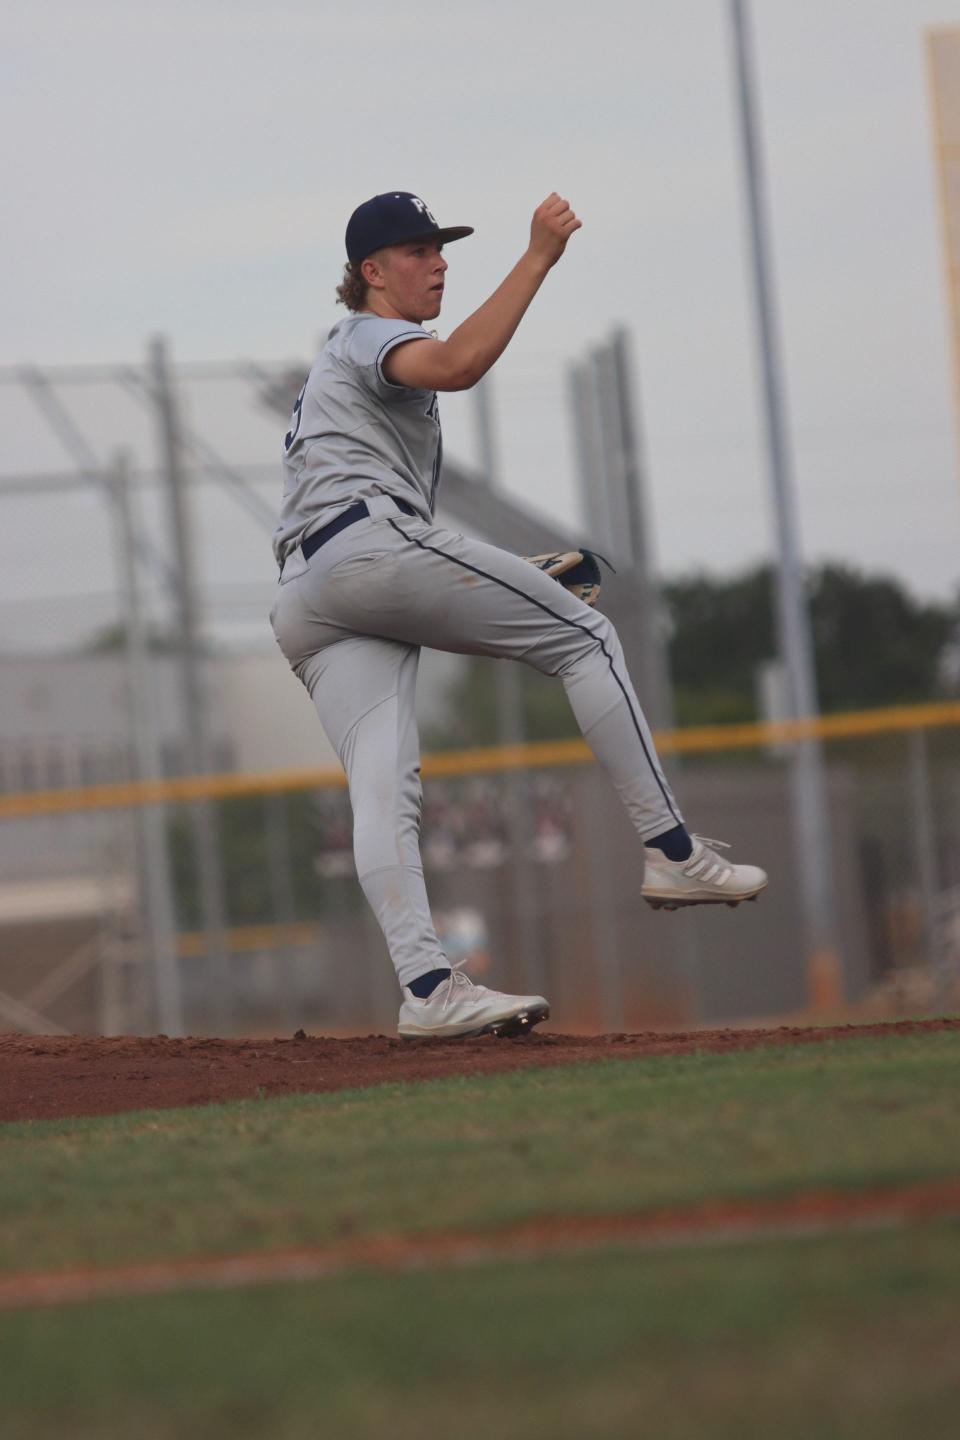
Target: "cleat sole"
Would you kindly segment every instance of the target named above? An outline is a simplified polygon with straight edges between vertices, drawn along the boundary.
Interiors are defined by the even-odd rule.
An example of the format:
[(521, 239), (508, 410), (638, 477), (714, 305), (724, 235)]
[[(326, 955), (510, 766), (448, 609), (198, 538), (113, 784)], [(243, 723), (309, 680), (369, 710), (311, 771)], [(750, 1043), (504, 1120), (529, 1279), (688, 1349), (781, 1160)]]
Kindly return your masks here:
[(731, 899), (722, 896), (710, 897), (696, 897), (682, 898), (676, 897), (670, 898), (646, 895), (642, 896), (646, 903), (656, 910), (664, 909), (670, 911), (696, 906), (713, 905), (724, 905), (730, 908), (735, 908), (744, 902), (753, 902), (757, 900), (760, 892)]
[(533, 1007), (517, 1016), (511, 1017), (505, 1020), (493, 1022), (474, 1033), (479, 1035), (490, 1034), (500, 1038), (516, 1038), (526, 1034), (537, 1024), (549, 1017), (549, 1005)]
[(499, 1038), (516, 1038), (529, 1033), (533, 1026), (549, 1018), (550, 1012), (549, 1005), (532, 1006), (516, 1015), (492, 1022), (479, 1028), (444, 1034), (442, 1031), (410, 1033), (399, 1032), (399, 1038), (406, 1040), (457, 1040), (475, 1038), (489, 1034)]

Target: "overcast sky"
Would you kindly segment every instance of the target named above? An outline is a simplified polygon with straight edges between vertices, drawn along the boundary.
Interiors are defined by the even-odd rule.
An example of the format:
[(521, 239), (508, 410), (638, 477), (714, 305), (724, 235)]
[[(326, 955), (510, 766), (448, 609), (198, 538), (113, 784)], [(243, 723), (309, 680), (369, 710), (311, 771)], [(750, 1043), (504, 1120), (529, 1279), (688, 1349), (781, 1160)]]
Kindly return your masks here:
[[(231, 0), (5, 0), (0, 104), (4, 139), (0, 364), (139, 361), (151, 333), (167, 334), (176, 359), (308, 359), (333, 320), (346, 217), (358, 202), (389, 187), (420, 193), (443, 224), (473, 223), (477, 235), (452, 247), (441, 334), (482, 301), (524, 248), (532, 208), (553, 187), (568, 197), (584, 221), (493, 375), (505, 486), (570, 520), (580, 515), (565, 394), (567, 366), (621, 323), (633, 336), (649, 464), (654, 548), (663, 573), (703, 568), (728, 572), (770, 554), (772, 523), (763, 459), (726, 0), (488, 0), (478, 4)], [(754, 0), (752, 9), (797, 496), (805, 554), (900, 574), (918, 594), (946, 598), (960, 582), (960, 495), (951, 411), (947, 331), (924, 51), (925, 26), (960, 22), (960, 0)], [(25, 649), (95, 608), (113, 581), (104, 507), (93, 497), (0, 497), (0, 649)], [(200, 563), (210, 587), (246, 595), (253, 621), (273, 579), (267, 534), (222, 497), (205, 492), (197, 508)], [(191, 423), (235, 463), (275, 465), (282, 428), (239, 386), (187, 395)], [(27, 399), (7, 386), (0, 391), (0, 473), (63, 470), (70, 462)], [(152, 465), (151, 438), (128, 396), (109, 390), (63, 392), (100, 460), (123, 441)], [(476, 460), (469, 396), (442, 399), (447, 453)], [(259, 492), (276, 500), (269, 467)]]

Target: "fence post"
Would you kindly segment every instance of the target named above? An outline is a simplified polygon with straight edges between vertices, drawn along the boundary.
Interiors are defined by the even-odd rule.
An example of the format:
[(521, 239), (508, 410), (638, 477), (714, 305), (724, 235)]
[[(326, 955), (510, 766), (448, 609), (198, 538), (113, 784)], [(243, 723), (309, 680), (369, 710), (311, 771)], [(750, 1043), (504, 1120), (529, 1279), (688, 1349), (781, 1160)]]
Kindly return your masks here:
[(937, 904), (938, 882), (934, 817), (931, 795), (928, 744), (925, 731), (919, 728), (910, 731), (907, 737), (907, 770), (916, 875), (919, 889), (922, 920), (922, 945), (924, 960), (934, 981), (937, 1008), (945, 1011), (948, 1005), (947, 983), (938, 942), (938, 911)]
[[(108, 490), (112, 503), (123, 610), (128, 700), (135, 780), (161, 779), (160, 753), (147, 657), (147, 644), (136, 564), (136, 527), (130, 483), (130, 461), (125, 452), (118, 452), (108, 478)], [(154, 1021), (161, 1032), (174, 1037), (183, 1034), (183, 1011), (166, 825), (167, 807), (161, 804), (137, 806), (137, 826), (153, 999)]]
[[(192, 522), (188, 510), (180, 431), (165, 341), (158, 335), (150, 344), (151, 394), (155, 407), (172, 538), (176, 560), (176, 597), (185, 748), (188, 774), (207, 774), (211, 770), (203, 679), (204, 660), (201, 652)], [(226, 908), (218, 810), (210, 799), (193, 802), (190, 807), (205, 943), (205, 974), (208, 986), (207, 1006), (218, 1032), (225, 1033), (232, 1027), (233, 1007), (232, 983), (226, 940)]]
[(279, 989), (278, 1010), (288, 1025), (298, 1024), (302, 1020), (303, 998), (299, 970), (299, 958), (295, 943), (290, 937), (296, 914), (291, 872), (292, 858), (285, 796), (277, 792), (264, 795), (263, 812), (265, 831), (267, 876), (275, 923), (283, 927), (285, 938), (276, 947), (273, 958), (274, 993)]

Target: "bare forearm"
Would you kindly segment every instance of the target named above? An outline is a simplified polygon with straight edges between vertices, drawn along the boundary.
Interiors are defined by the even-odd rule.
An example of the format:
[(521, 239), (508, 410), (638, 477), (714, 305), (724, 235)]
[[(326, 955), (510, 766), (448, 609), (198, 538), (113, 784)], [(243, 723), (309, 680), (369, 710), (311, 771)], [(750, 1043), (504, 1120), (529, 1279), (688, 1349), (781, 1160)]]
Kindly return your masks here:
[(546, 262), (527, 251), (489, 298), (451, 333), (445, 343), (451, 366), (463, 388), (473, 386), (489, 370), (503, 352), (550, 269)]

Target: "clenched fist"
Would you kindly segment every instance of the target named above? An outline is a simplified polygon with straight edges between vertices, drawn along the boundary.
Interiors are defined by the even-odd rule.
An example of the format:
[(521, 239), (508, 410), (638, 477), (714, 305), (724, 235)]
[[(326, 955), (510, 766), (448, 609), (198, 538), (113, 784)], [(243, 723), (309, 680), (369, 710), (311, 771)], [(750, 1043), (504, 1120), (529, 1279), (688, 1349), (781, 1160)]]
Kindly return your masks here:
[(568, 239), (582, 224), (573, 211), (567, 200), (552, 192), (535, 210), (531, 226), (530, 252), (549, 267), (555, 264), (564, 252)]

